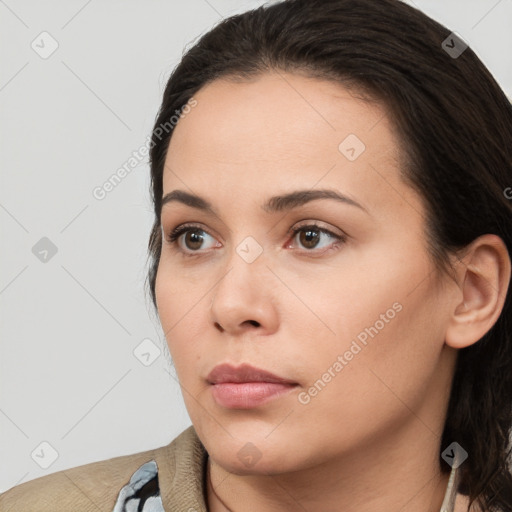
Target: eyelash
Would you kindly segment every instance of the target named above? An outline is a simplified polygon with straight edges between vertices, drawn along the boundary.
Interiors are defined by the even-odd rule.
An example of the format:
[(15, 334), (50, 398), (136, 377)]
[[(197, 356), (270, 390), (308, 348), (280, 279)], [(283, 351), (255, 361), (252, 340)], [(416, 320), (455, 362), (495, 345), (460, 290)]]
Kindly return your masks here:
[[(166, 241), (176, 246), (176, 250), (186, 257), (198, 257), (203, 255), (204, 253), (200, 251), (187, 251), (180, 248), (178, 242), (180, 236), (190, 231), (195, 231), (204, 232), (211, 236), (206, 230), (197, 225), (182, 225), (173, 229), (166, 237)], [(313, 223), (314, 224), (306, 224), (290, 229), (287, 234), (288, 236), (292, 235), (292, 241), (298, 233), (306, 230), (307, 229), (312, 230), (329, 235), (336, 240), (335, 244), (341, 245), (346, 242), (347, 236), (345, 235), (338, 235), (329, 230), (323, 228), (318, 225)], [(314, 249), (309, 250), (305, 249), (303, 253), (313, 254), (318, 251)], [(331, 249), (328, 249), (321, 252), (323, 254)]]

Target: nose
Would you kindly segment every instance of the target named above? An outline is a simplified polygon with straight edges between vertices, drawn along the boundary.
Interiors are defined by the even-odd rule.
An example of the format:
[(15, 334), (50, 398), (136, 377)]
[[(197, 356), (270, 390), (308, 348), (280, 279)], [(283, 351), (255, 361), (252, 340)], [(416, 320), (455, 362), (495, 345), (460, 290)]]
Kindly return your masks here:
[(276, 290), (276, 278), (266, 265), (266, 260), (262, 254), (254, 261), (250, 263), (246, 262), (235, 252), (225, 273), (214, 290), (210, 310), (211, 320), (214, 326), (221, 332), (237, 337), (252, 331), (259, 335), (267, 335), (276, 331), (278, 327), (278, 316)]

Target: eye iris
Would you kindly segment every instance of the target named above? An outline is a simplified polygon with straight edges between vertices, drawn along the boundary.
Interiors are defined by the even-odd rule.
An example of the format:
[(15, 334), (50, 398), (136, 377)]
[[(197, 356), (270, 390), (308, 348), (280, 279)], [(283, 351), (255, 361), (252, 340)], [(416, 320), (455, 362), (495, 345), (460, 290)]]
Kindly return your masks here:
[[(313, 248), (317, 245), (318, 241), (318, 230), (307, 229), (300, 232), (300, 240), (303, 245), (308, 248)], [(311, 239), (316, 239), (317, 240), (313, 240)], [(312, 241), (314, 242), (312, 245)]]
[[(191, 230), (186, 233), (185, 234), (185, 245), (190, 249), (199, 249), (203, 240), (204, 236), (197, 234), (200, 232), (196, 231), (198, 230), (194, 231)], [(195, 242), (198, 246), (194, 247), (193, 243), (194, 245)], [(191, 239), (192, 247), (189, 241)]]

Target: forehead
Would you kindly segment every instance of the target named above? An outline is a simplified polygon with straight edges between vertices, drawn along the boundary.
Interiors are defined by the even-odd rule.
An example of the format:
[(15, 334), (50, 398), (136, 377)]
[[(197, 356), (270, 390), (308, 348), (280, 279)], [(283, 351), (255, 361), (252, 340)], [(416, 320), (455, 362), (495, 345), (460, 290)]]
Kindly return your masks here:
[(383, 186), (396, 188), (395, 197), (391, 197), (387, 189), (388, 202), (402, 203), (405, 196), (412, 193), (398, 178), (399, 153), (397, 141), (384, 107), (376, 102), (369, 103), (358, 97), (337, 83), (280, 72), (264, 74), (249, 81), (235, 82), (223, 79), (210, 82), (194, 96), (198, 104), (181, 118), (174, 129), (167, 154), (163, 178), (164, 195), (176, 188), (188, 188), (207, 196), (215, 203), (215, 195), (232, 201), (245, 195), (258, 196), (262, 201), (275, 193), (300, 188), (312, 188), (318, 185), (337, 188), (342, 192), (359, 197), (363, 203), (378, 206), (382, 201), (378, 188)]
[[(352, 133), (367, 141), (376, 149), (375, 144), (379, 143), (389, 148), (394, 142), (388, 132), (384, 108), (375, 101), (371, 104), (355, 96), (339, 84), (288, 73), (281, 72), (260, 75), (248, 81), (215, 80), (199, 90), (195, 97), (198, 104), (190, 113), (180, 120), (174, 131), (171, 141), (173, 147), (185, 144), (189, 150), (192, 143), (196, 152), (207, 151), (211, 154), (230, 154), (232, 159), (242, 157), (249, 152), (258, 154), (261, 159), (272, 160), (278, 148), (280, 156), (307, 156), (312, 153), (310, 146), (316, 146), (320, 138), (325, 142), (321, 145), (335, 151), (333, 155), (339, 156), (338, 145), (345, 136)], [(190, 139), (189, 134), (185, 133), (186, 127), (201, 139)], [(371, 133), (378, 123), (381, 129)]]

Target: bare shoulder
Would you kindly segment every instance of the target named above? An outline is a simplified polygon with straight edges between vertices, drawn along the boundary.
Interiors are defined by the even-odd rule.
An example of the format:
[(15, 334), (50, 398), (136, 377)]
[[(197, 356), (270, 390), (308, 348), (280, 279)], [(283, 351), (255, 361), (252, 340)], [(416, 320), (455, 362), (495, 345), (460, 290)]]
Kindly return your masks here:
[(134, 471), (144, 463), (155, 458), (164, 447), (96, 462), (64, 470), (23, 483), (8, 490), (0, 495), (0, 511), (5, 512), (97, 512), (101, 511), (112, 512), (119, 491), (129, 480)]

